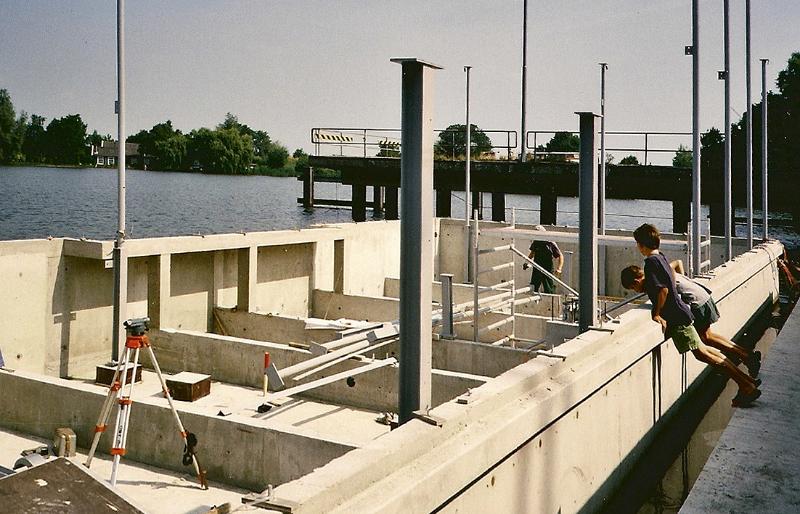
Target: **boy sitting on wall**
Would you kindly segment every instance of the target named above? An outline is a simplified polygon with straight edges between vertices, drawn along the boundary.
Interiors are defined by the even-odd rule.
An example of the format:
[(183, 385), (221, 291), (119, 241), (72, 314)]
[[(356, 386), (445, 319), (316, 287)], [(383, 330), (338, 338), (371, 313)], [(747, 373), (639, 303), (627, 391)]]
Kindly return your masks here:
[[(647, 294), (652, 304), (652, 319), (660, 324), (666, 337), (671, 339), (681, 354), (691, 350), (696, 359), (713, 366), (719, 371), (735, 381), (740, 388), (732, 403), (734, 407), (748, 406), (762, 394), (756, 383), (718, 350), (704, 344), (693, 324), (694, 318), (690, 309), (681, 299), (676, 289), (673, 271), (667, 259), (659, 252), (660, 242), (660, 234), (654, 225), (642, 224), (633, 234), (640, 252), (645, 258), (643, 280), (638, 287)], [(632, 290), (633, 284), (627, 267), (621, 274), (623, 286)]]

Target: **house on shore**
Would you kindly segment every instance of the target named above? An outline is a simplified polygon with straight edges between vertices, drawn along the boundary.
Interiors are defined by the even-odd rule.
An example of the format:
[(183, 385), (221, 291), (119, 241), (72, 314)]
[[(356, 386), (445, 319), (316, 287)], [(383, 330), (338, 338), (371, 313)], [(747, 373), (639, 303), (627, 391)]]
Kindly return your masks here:
[[(112, 167), (117, 165), (118, 155), (118, 145), (117, 141), (109, 141), (103, 140), (99, 145), (91, 145), (91, 155), (94, 159), (94, 167)], [(135, 143), (126, 143), (126, 149), (127, 167), (140, 168), (145, 163), (142, 156), (139, 153), (139, 144)]]

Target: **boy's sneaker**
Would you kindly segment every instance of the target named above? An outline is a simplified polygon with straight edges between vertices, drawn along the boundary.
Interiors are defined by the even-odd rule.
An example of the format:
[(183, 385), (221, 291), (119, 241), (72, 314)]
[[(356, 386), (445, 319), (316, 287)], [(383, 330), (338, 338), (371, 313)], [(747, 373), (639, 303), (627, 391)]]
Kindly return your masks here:
[(761, 352), (757, 350), (753, 350), (750, 355), (745, 362), (745, 364), (748, 370), (748, 374), (753, 378), (757, 377), (759, 373), (761, 365)]
[(747, 407), (751, 405), (753, 401), (759, 398), (762, 394), (760, 390), (756, 388), (750, 394), (745, 394), (740, 391), (732, 400), (732, 407)]

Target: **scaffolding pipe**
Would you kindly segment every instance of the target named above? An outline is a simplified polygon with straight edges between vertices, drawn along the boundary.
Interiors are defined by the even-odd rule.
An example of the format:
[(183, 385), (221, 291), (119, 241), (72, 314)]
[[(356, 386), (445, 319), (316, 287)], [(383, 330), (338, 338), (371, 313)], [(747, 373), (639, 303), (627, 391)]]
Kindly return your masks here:
[(752, 96), (751, 73), (751, 4), (750, 0), (745, 0), (745, 21), (746, 43), (745, 47), (746, 63), (746, 99), (747, 103), (746, 128), (746, 187), (747, 191), (746, 195), (747, 221), (747, 248), (752, 250), (753, 244), (753, 184), (752, 141), (753, 134), (752, 127)]
[(699, 34), (699, 0), (692, 0), (692, 157), (692, 227), (693, 259), (691, 266), (695, 273), (700, 273), (701, 267), (700, 245), (701, 235), (701, 163), (700, 120), (699, 111), (700, 107), (699, 86), (699, 49), (700, 45)]
[(730, 88), (730, 23), (729, 0), (724, 0), (724, 82), (724, 121), (725, 125), (724, 152), (724, 221), (725, 243), (725, 262), (730, 261), (732, 257), (732, 239), (734, 227), (732, 223), (732, 187), (731, 164), (731, 131), (730, 108), (731, 93)]
[(606, 188), (605, 184), (606, 176), (606, 158), (605, 135), (605, 77), (608, 64), (604, 62), (599, 63), (601, 70), (601, 99), (600, 106), (601, 110), (600, 151), (600, 164), (599, 185), (598, 183), (599, 193), (598, 224), (599, 233), (604, 236), (606, 232), (605, 219), (605, 194)]
[(470, 116), (469, 108), (470, 106), (470, 74), (471, 66), (464, 66), (466, 77), (465, 123), (466, 127), (466, 146), (467, 150), (466, 154), (465, 173), (465, 227), (466, 235), (465, 270), (465, 282), (469, 282), (475, 277), (471, 277), (470, 269), (470, 232), (471, 194), (471, 162), (469, 149), (471, 145)]
[(478, 274), (478, 255), (479, 243), (478, 238), (479, 234), (478, 215), (477, 210), (473, 210), (474, 215), (471, 234), (472, 234), (472, 247), (470, 253), (472, 257), (471, 261), (473, 280), (473, 310), (474, 314), (473, 325), (473, 341), (478, 343), (479, 305)]

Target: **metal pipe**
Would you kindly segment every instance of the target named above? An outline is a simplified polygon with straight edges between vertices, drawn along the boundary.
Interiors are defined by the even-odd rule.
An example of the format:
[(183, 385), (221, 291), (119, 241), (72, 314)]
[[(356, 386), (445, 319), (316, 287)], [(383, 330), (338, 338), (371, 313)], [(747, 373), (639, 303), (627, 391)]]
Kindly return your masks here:
[(474, 212), (474, 221), (471, 232), (472, 236), (471, 261), (473, 281), (474, 281), (473, 294), (473, 341), (478, 343), (479, 307), (478, 264), (479, 234), (478, 213), (476, 209)]
[(700, 249), (701, 237), (701, 164), (700, 119), (699, 112), (700, 108), (699, 67), (699, 49), (700, 45), (699, 32), (699, 0), (692, 0), (692, 128), (692, 228), (691, 232), (693, 248), (692, 253), (693, 257), (692, 268), (694, 274), (700, 273), (701, 254)]
[(606, 230), (605, 221), (605, 189), (606, 167), (605, 128), (605, 74), (608, 67), (608, 63), (602, 62), (599, 64), (601, 68), (601, 100), (600, 105), (601, 109), (600, 154), (600, 164), (599, 185), (598, 183), (599, 193), (598, 227), (600, 235), (604, 235)]
[(411, 420), (415, 411), (425, 411), (431, 407), (431, 344), (432, 340), (431, 319), (431, 285), (433, 277), (433, 222), (432, 194), (433, 188), (433, 78), (432, 71), (441, 67), (415, 59), (391, 59), (402, 65), (402, 122), (401, 187), (402, 193), (400, 295), (400, 327), (401, 339), (398, 413), (400, 424)]
[(528, 1), (523, 0), (523, 30), (522, 53), (522, 73), (521, 96), (521, 127), (520, 136), (521, 140), (520, 147), (520, 162), (526, 162), (526, 153), (525, 149), (526, 145), (526, 100), (527, 78), (527, 35)]
[(118, 116), (118, 223), (113, 251), (114, 271), (114, 282), (112, 346), (112, 360), (116, 361), (120, 357), (125, 338), (125, 330), (122, 324), (126, 317), (127, 297), (127, 260), (124, 248), (124, 241), (126, 234), (126, 179), (125, 174), (126, 168), (125, 155), (125, 78), (124, 37), (124, 0), (117, 0), (117, 89), (118, 97), (116, 107), (116, 112)]
[(762, 152), (761, 158), (762, 190), (762, 218), (763, 228), (762, 237), (764, 241), (768, 240), (768, 122), (768, 100), (766, 74), (766, 67), (770, 59), (761, 59), (762, 67), (762, 100), (761, 104), (762, 112), (762, 129), (761, 140)]
[(747, 205), (747, 248), (752, 250), (753, 244), (753, 175), (752, 152), (752, 98), (751, 75), (751, 4), (750, 0), (745, 0), (746, 12), (745, 18), (746, 32), (746, 99), (747, 103), (746, 146), (746, 179), (747, 197), (746, 201)]
[(732, 257), (732, 239), (734, 227), (732, 223), (732, 188), (731, 165), (731, 135), (730, 102), (731, 97), (730, 84), (730, 25), (729, 0), (724, 0), (724, 82), (724, 117), (725, 129), (724, 152), (724, 221), (725, 243), (725, 260), (729, 261)]
[(598, 168), (596, 158), (595, 130), (597, 115), (591, 112), (578, 112), (580, 128), (579, 195), (579, 249), (580, 255), (579, 278), (579, 288), (581, 292), (579, 300), (579, 331), (583, 332), (598, 324), (597, 305), (598, 288), (597, 271), (598, 267), (597, 206), (598, 193), (597, 186)]
[[(535, 268), (546, 276), (554, 280), (558, 284), (565, 288), (571, 295), (579, 296), (578, 292), (572, 288), (566, 283), (553, 274), (542, 267), (517, 249), (512, 247), (512, 251), (524, 259)], [(518, 292), (522, 292), (521, 288)]]
[(471, 278), (469, 256), (471, 255), (470, 250), (470, 224), (471, 202), (471, 155), (470, 151), (471, 143), (470, 116), (469, 108), (470, 106), (470, 74), (471, 66), (464, 66), (464, 70), (466, 75), (466, 99), (465, 103), (466, 147), (465, 189), (465, 228), (466, 234), (465, 271), (466, 282), (470, 281)]

